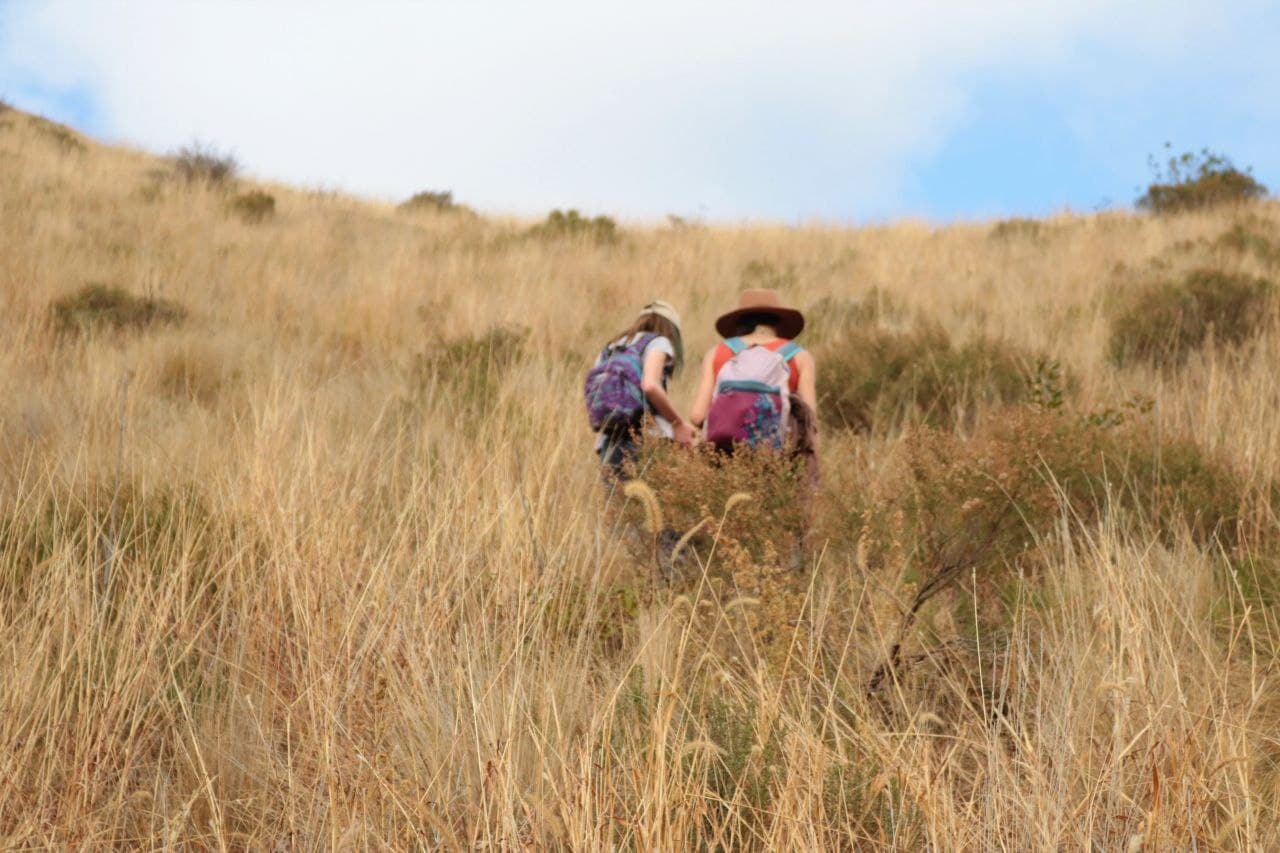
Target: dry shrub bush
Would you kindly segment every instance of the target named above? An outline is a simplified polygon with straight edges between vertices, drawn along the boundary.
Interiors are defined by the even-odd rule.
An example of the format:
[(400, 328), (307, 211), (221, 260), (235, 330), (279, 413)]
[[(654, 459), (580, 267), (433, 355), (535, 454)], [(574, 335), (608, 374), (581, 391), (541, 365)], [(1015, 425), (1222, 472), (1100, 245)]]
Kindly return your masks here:
[(1270, 322), (1274, 285), (1270, 280), (1209, 268), (1194, 269), (1178, 280), (1158, 280), (1140, 287), (1114, 304), (1109, 350), (1112, 359), (1118, 366), (1141, 361), (1160, 368), (1181, 365), (1191, 353), (1211, 342), (1229, 346), (1240, 344), (1257, 334)]
[(1176, 156), (1170, 155), (1162, 169), (1152, 157), (1149, 161), (1155, 178), (1145, 192), (1136, 202), (1139, 209), (1158, 214), (1176, 213), (1214, 207), (1227, 204), (1241, 204), (1256, 201), (1266, 196), (1268, 189), (1254, 178), (1250, 169), (1240, 170), (1225, 156), (1203, 149), (1199, 153), (1187, 152)]
[(528, 236), (541, 239), (559, 240), (564, 239), (591, 242), (604, 245), (616, 243), (620, 236), (620, 231), (615, 220), (607, 216), (585, 217), (573, 208), (567, 211), (553, 210), (543, 222), (529, 229)]
[(863, 432), (887, 433), (906, 424), (918, 423), (949, 428), (970, 421), (979, 406), (1009, 404), (1028, 399), (1030, 392), (1028, 380), (1040, 359), (1006, 343), (981, 336), (957, 346), (941, 326), (922, 320), (903, 332), (863, 323), (850, 323), (840, 337), (832, 337), (814, 349), (821, 368), (818, 387), (819, 409), (826, 423), (832, 426)]
[(664, 442), (643, 449), (633, 472), (644, 479), (628, 484), (627, 495), (638, 499), (624, 508), (624, 520), (653, 533), (665, 528), (681, 538), (667, 575), (675, 588), (696, 598), (698, 607), (713, 606), (724, 618), (702, 635), (702, 641), (729, 661), (748, 668), (763, 666), (780, 672), (788, 658), (805, 645), (803, 614), (808, 588), (812, 517), (814, 510), (813, 494), (802, 464), (782, 452), (762, 451), (724, 454), (704, 445), (688, 451)]
[(179, 149), (172, 157), (172, 165), (175, 175), (187, 184), (198, 184), (217, 188), (226, 187), (233, 184), (239, 173), (241, 167), (232, 155), (220, 152), (206, 144), (197, 141)]
[(410, 370), (410, 385), (414, 395), (429, 400), (442, 393), (449, 395), (455, 404), (476, 415), (491, 411), (504, 375), (522, 358), (529, 333), (527, 329), (496, 326), (481, 334), (436, 341), (414, 357)]
[(247, 224), (255, 224), (264, 222), (274, 217), (276, 206), (275, 198), (268, 193), (256, 190), (238, 195), (231, 201), (229, 206), (232, 212)]
[(57, 334), (71, 336), (99, 331), (120, 332), (139, 332), (153, 327), (179, 325), (187, 318), (187, 311), (182, 305), (170, 300), (146, 296), (136, 296), (120, 288), (101, 284), (89, 284), (77, 291), (55, 300), (50, 305), (49, 314), (51, 325)]

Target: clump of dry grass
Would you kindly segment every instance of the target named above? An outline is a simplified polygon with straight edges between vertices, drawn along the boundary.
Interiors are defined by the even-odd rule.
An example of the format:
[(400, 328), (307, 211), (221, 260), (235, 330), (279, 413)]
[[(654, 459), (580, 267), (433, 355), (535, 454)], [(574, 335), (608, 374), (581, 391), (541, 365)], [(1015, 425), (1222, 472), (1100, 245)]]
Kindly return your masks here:
[[(0, 439), (0, 678), (0, 842), (6, 847), (861, 849), (1269, 849), (1280, 845), (1280, 707), (1266, 675), (1277, 651), (1274, 486), (1280, 471), (1273, 342), (1265, 330), (1245, 348), (1205, 348), (1174, 372), (1109, 363), (1109, 306), (1143, 282), (1115, 272), (1167, 258), (1171, 276), (1199, 266), (1266, 276), (1255, 243), (1207, 248), (1243, 216), (1228, 210), (1155, 218), (1110, 215), (1055, 221), (1051, 240), (975, 227), (628, 229), (627, 251), (599, 251), (593, 239), (527, 240), (517, 224), (445, 216), (399, 217), (349, 198), (270, 188), (289, 216), (261, 229), (227, 225), (225, 194), (137, 188), (156, 161), (96, 144), (74, 159), (10, 116), (0, 146), (21, 168), (0, 170), (0, 279), (22, 283), (0, 295)], [(980, 395), (967, 398), (974, 417), (823, 436), (821, 491), (810, 501), (781, 458), (655, 454), (641, 469), (665, 524), (686, 532), (675, 579), (654, 581), (651, 550), (629, 548), (632, 503), (615, 513), (604, 494), (580, 409), (580, 377), (601, 341), (656, 281), (683, 312), (691, 350), (712, 344), (711, 320), (734, 300), (746, 270), (787, 275), (788, 299), (815, 308), (806, 338), (820, 358), (856, 324), (898, 330), (923, 313), (953, 342), (1000, 340), (1003, 351), (1047, 355), (1029, 406)], [(40, 331), (68, 281), (158, 282), (201, 322), (164, 335), (85, 335), (72, 347)], [(944, 559), (961, 566), (903, 623)], [(1274, 205), (1252, 208), (1249, 234), (1273, 234)], [(685, 401), (692, 377), (680, 376), (671, 393)]]

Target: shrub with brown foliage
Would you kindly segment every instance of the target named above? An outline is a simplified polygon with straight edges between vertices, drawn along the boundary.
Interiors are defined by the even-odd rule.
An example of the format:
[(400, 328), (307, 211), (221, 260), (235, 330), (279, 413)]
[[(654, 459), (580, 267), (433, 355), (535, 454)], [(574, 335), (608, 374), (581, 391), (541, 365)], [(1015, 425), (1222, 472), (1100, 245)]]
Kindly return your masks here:
[(1240, 204), (1255, 201), (1266, 196), (1267, 188), (1253, 177), (1250, 169), (1239, 170), (1228, 157), (1203, 149), (1199, 153), (1187, 152), (1177, 156), (1170, 155), (1162, 171), (1152, 157), (1150, 161), (1155, 178), (1137, 202), (1138, 208), (1158, 214), (1176, 213), (1213, 207), (1228, 204)]
[(1140, 361), (1156, 366), (1177, 366), (1209, 340), (1226, 345), (1237, 345), (1254, 336), (1269, 322), (1274, 286), (1270, 280), (1209, 268), (1192, 270), (1180, 280), (1157, 281), (1140, 288), (1126, 299), (1119, 301), (1113, 311), (1109, 350), (1112, 360), (1119, 365)]
[(699, 529), (694, 546), (701, 549), (703, 557), (714, 541), (734, 541), (755, 557), (791, 555), (800, 544), (809, 520), (809, 490), (803, 466), (787, 454), (765, 450), (725, 454), (704, 443), (688, 451), (668, 442), (654, 442), (647, 446), (634, 467), (634, 474), (653, 489), (666, 525), (681, 534)]
[(89, 284), (76, 292), (57, 299), (51, 304), (49, 314), (52, 327), (59, 335), (73, 335), (96, 331), (130, 332), (144, 330), (155, 326), (176, 325), (186, 320), (187, 312), (183, 306), (171, 300), (146, 296), (136, 296), (120, 288), (101, 284)]

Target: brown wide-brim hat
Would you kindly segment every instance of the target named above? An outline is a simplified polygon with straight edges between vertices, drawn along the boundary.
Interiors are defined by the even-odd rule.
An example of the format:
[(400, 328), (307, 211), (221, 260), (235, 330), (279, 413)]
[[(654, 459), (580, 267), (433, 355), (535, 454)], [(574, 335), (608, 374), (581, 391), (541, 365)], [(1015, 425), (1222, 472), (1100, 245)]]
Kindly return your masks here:
[(737, 321), (746, 314), (769, 314), (777, 317), (776, 330), (780, 338), (793, 339), (801, 333), (805, 325), (805, 320), (801, 311), (783, 305), (777, 291), (769, 289), (749, 289), (742, 292), (738, 308), (722, 315), (716, 321), (715, 328), (722, 337), (729, 338), (737, 334)]

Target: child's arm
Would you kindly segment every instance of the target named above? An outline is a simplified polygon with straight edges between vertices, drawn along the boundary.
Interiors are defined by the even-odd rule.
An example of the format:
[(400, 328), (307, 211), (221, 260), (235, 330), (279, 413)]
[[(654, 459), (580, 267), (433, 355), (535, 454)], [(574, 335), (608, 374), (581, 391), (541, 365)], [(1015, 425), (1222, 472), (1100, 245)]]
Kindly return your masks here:
[(712, 400), (715, 380), (714, 369), (714, 361), (715, 349), (714, 347), (706, 353), (701, 366), (699, 382), (691, 410), (691, 421), (695, 426), (700, 428), (704, 425)]
[(673, 405), (662, 384), (662, 375), (669, 357), (666, 353), (655, 349), (647, 353), (644, 358), (641, 388), (649, 402), (658, 413), (672, 424), (675, 440), (683, 446), (691, 446), (694, 439), (694, 430), (692, 425), (683, 419)]
[(811, 353), (806, 350), (802, 350), (792, 359), (799, 371), (799, 376), (797, 392), (798, 396), (816, 413), (817, 409), (816, 386), (816, 363)]
[(816, 452), (818, 443), (817, 424), (816, 363), (812, 355), (807, 350), (803, 350), (794, 357), (793, 362), (799, 371), (797, 395), (806, 405), (810, 409), (809, 416), (813, 418), (810, 438), (811, 444), (811, 451)]

